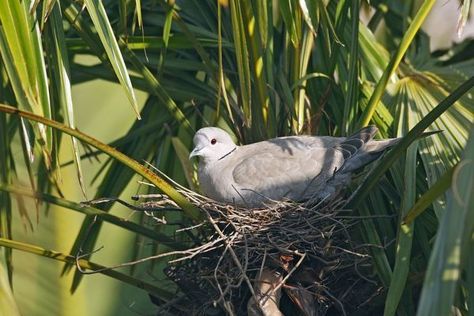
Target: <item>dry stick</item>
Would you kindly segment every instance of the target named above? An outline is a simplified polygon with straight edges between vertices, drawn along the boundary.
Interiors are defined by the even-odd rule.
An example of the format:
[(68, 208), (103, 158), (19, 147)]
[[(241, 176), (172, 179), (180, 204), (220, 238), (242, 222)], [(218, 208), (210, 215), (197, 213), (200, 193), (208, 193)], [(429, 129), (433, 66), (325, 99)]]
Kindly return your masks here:
[[(226, 238), (220, 238), (201, 246), (180, 251), (173, 251), (152, 256), (112, 266), (92, 271), (85, 271), (77, 264), (79, 271), (84, 274), (95, 274), (101, 272), (134, 265), (138, 264), (152, 260), (174, 255), (188, 255), (183, 257), (169, 261), (169, 263), (173, 263), (192, 258), (199, 254), (218, 248), (219, 247), (211, 247)], [(89, 255), (89, 254), (76, 255), (76, 262), (83, 257)]]
[(266, 260), (267, 253), (267, 249), (265, 247), (262, 261), (259, 271), (259, 274), (258, 279), (261, 279), (262, 274)]
[[(161, 199), (165, 196), (164, 195), (159, 193), (156, 193), (152, 194), (136, 194), (131, 197), (132, 199), (136, 201), (142, 199)], [(142, 184), (151, 186), (155, 187), (151, 184), (143, 181), (136, 181), (140, 184)]]
[[(358, 266), (359, 268), (359, 264), (356, 260), (354, 264), (354, 269), (359, 277), (367, 282), (368, 282), (377, 286), (377, 282), (373, 280), (372, 280), (365, 276), (360, 272)], [(362, 258), (361, 262), (363, 260)]]
[(357, 285), (360, 280), (357, 280), (349, 286), (339, 298), (342, 300), (343, 299), (347, 296), (349, 295), (353, 288)]
[(148, 206), (136, 206), (129, 203), (119, 198), (100, 198), (98, 199), (90, 200), (82, 202), (81, 201), (81, 205), (88, 206), (93, 206), (99, 204), (103, 204), (108, 203), (117, 202), (123, 205), (129, 209), (134, 211), (138, 211), (145, 212), (148, 216), (152, 217), (155, 221), (161, 224), (168, 224), (165, 218), (159, 218), (148, 213), (153, 211), (174, 210), (181, 210), (174, 207), (166, 207), (160, 206), (162, 207)]
[(333, 245), (331, 245), (332, 248), (340, 250), (343, 252), (354, 255), (355, 256), (363, 258), (369, 258), (370, 256), (368, 255), (355, 252), (341, 247)]
[[(83, 258), (91, 255), (103, 249), (104, 247), (102, 246), (89, 252), (90, 253), (83, 254), (83, 247), (87, 239), (87, 238), (83, 240), (82, 239), (78, 252), (75, 256), (76, 267), (79, 272), (83, 273), (83, 270), (84, 271), (81, 266), (79, 261)], [(98, 216), (96, 215), (95, 215), (87, 229), (86, 233), (86, 237), (88, 236), (90, 232), (97, 221)], [(101, 272), (107, 269), (100, 269), (98, 270), (94, 270), (94, 272), (96, 271)]]
[(181, 185), (174, 180), (159, 169), (155, 166), (149, 162), (145, 160), (142, 161), (152, 169), (158, 173), (168, 181), (176, 187), (174, 188), (184, 189), (182, 190), (190, 191), (190, 190)]
[(207, 247), (203, 247), (201, 251), (201, 249), (195, 250), (197, 251), (193, 253), (187, 256), (186, 256), (172, 260), (171, 260), (167, 263), (175, 263), (186, 260), (194, 258), (197, 255), (202, 254), (219, 248), (222, 246), (211, 247), (215, 244), (221, 241), (221, 239), (217, 239), (216, 241), (209, 243), (205, 245)]
[(195, 229), (200, 227), (204, 225), (204, 223), (201, 223), (199, 224), (187, 227), (181, 228), (182, 229), (177, 229), (176, 232), (182, 232)]
[[(220, 265), (225, 255), (229, 249), (230, 247), (230, 243), (227, 243), (225, 248), (217, 263), (216, 267), (214, 270), (214, 278), (216, 282), (218, 289), (220, 293), (219, 301), (220, 299), (223, 303), (224, 307), (226, 310), (230, 315), (234, 315), (232, 308), (229, 302), (225, 300), (225, 295), (224, 291), (223, 291), (217, 276), (217, 272)], [(225, 291), (227, 292), (227, 287)], [(232, 240), (235, 239), (234, 237)]]
[(333, 295), (323, 287), (322, 290), (327, 295), (331, 298), (332, 298), (335, 303), (339, 306), (343, 315), (345, 316), (348, 314), (345, 311), (343, 304)]

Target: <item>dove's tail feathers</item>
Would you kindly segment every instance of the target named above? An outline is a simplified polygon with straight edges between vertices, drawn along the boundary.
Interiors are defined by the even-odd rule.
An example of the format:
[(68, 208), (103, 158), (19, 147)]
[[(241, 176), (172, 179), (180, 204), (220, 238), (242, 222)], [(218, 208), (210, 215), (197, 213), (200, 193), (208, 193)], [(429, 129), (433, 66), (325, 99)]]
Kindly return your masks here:
[(338, 171), (343, 172), (353, 172), (365, 166), (378, 158), (389, 148), (399, 142), (400, 138), (396, 138), (381, 140), (373, 140), (374, 137), (378, 130), (377, 127), (372, 125), (363, 128), (344, 140), (339, 146), (343, 150), (343, 154), (345, 162), (341, 169)]
[(367, 143), (371, 141), (378, 130), (376, 126), (368, 126), (361, 129), (340, 143), (337, 147), (343, 154), (344, 160), (350, 159), (358, 153), (360, 149), (364, 147)]
[(377, 159), (388, 149), (392, 147), (398, 143), (401, 138), (391, 138), (393, 139), (377, 140), (371, 140), (364, 144), (356, 154), (352, 155), (347, 159), (346, 158), (342, 167), (339, 171), (342, 172), (354, 172)]
[(373, 125), (369, 125), (369, 126), (364, 127), (359, 130), (351, 135), (346, 140), (356, 139), (360, 139), (361, 140), (365, 143), (371, 140), (375, 135), (378, 131), (377, 127)]
[[(364, 128), (341, 143), (340, 146), (344, 151), (343, 152), (345, 161), (343, 166), (339, 171), (352, 172), (357, 170), (377, 159), (387, 150), (394, 146), (402, 139), (401, 137), (381, 140), (373, 140), (373, 137), (377, 131), (377, 128), (373, 126), (369, 126)], [(360, 142), (364, 143), (346, 158), (348, 148), (350, 148), (349, 144), (353, 144), (355, 137), (359, 137)], [(419, 139), (433, 135), (443, 131), (431, 131), (422, 133), (418, 138)], [(371, 138), (367, 138), (369, 134)]]

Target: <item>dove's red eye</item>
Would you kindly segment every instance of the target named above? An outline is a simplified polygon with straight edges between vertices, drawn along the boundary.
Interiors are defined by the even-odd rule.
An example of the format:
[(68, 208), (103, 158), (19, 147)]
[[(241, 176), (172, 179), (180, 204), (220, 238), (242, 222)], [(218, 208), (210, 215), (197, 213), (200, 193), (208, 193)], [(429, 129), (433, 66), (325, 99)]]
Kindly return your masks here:
[(214, 137), (211, 141), (212, 146), (213, 145), (216, 144), (217, 141)]

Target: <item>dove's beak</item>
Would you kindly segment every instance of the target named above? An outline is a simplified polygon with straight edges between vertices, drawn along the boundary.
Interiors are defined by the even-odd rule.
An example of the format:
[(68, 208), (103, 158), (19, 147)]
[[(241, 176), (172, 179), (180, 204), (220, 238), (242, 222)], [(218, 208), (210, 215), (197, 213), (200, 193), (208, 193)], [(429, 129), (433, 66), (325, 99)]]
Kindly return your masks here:
[(189, 156), (189, 159), (194, 158), (192, 157), (200, 156), (201, 153), (200, 152), (202, 149), (203, 148), (195, 147), (192, 151)]

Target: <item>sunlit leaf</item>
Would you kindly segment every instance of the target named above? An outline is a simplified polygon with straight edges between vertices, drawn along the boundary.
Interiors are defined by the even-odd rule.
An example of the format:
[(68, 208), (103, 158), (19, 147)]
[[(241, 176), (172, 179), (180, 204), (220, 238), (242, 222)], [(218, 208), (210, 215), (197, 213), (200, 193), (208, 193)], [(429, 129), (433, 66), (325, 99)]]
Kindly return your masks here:
[(387, 84), (391, 76), (398, 66), (402, 59), (406, 51), (413, 40), (418, 30), (426, 18), (435, 2), (434, 0), (428, 0), (430, 1), (425, 1), (414, 18), (403, 38), (395, 55), (391, 59), (376, 87), (367, 107), (361, 120), (361, 125), (364, 126), (368, 125), (378, 103), (381, 98)]
[[(75, 128), (74, 110), (72, 98), (69, 62), (65, 42), (65, 38), (62, 25), (61, 12), (60, 14), (59, 3), (51, 11), (50, 21), (48, 29), (50, 36), (49, 40), (51, 41), (51, 62), (54, 66), (52, 70), (55, 85), (57, 85), (54, 92), (58, 94), (58, 100), (66, 115), (66, 119), (70, 128)], [(72, 146), (77, 174), (80, 186), (85, 198), (86, 196), (86, 192), (78, 143), (78, 141), (72, 136)]]
[(110, 62), (118, 78), (121, 83), (130, 102), (138, 118), (140, 118), (138, 107), (134, 90), (130, 80), (127, 68), (124, 61), (114, 34), (102, 2), (98, 0), (84, 0), (88, 11), (100, 37), (104, 48), (108, 56)]

